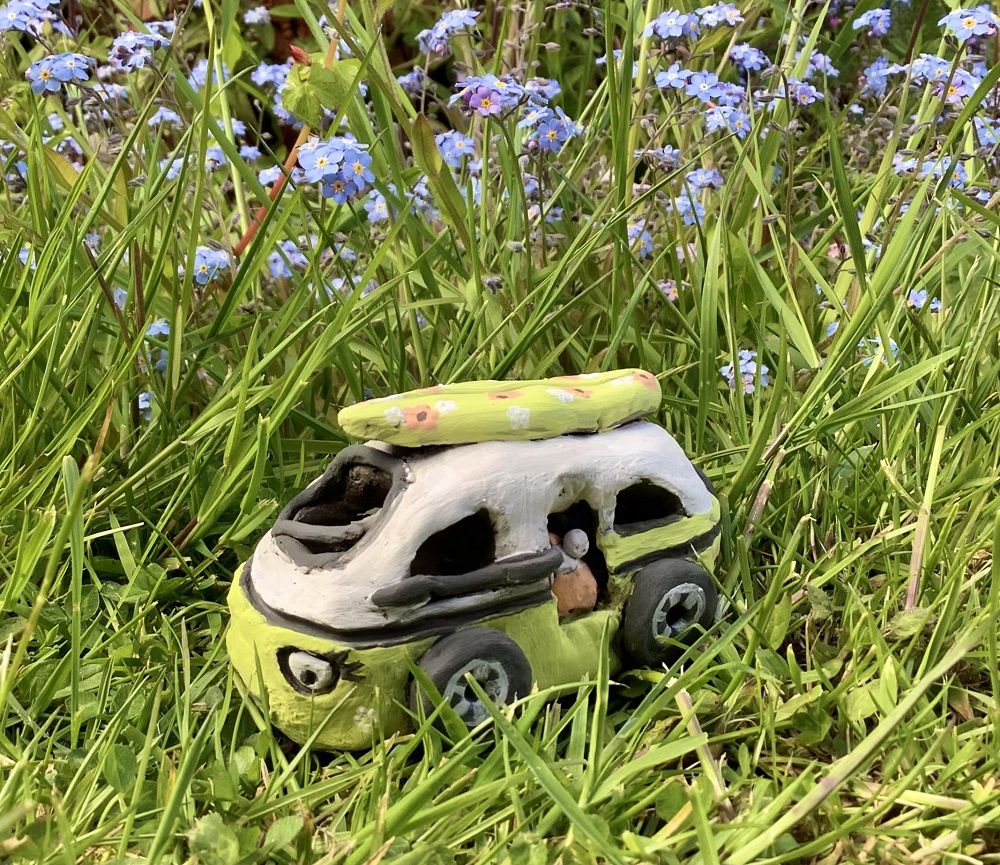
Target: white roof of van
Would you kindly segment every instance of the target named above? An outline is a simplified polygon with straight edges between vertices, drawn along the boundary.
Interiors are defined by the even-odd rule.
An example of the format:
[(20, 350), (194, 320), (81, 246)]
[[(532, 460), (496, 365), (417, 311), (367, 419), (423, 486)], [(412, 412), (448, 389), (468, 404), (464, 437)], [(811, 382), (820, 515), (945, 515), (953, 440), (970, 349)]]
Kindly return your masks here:
[[(446, 447), (424, 453), (412, 449), (399, 454), (407, 465), (405, 489), (386, 504), (375, 527), (329, 568), (311, 568), (293, 563), (268, 532), (257, 546), (252, 559), (253, 592), (269, 607), (281, 614), (336, 630), (372, 629), (406, 620), (407, 611), (383, 610), (371, 602), (372, 592), (406, 578), (417, 549), (430, 535), (485, 508), (494, 520), (497, 559), (544, 551), (549, 547), (547, 517), (584, 498), (596, 510), (601, 528), (612, 525), (615, 496), (622, 489), (646, 478), (674, 492), (690, 515), (710, 512), (714, 500), (690, 461), (667, 431), (649, 422), (635, 422), (604, 433), (562, 436), (538, 441), (495, 441)], [(394, 452), (379, 443), (368, 443), (381, 450)]]

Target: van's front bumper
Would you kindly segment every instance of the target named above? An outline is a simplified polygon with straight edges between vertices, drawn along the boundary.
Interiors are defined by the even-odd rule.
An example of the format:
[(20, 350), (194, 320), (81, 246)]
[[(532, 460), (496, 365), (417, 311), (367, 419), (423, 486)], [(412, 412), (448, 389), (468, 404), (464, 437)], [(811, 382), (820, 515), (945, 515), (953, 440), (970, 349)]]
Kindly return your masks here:
[[(235, 671), (259, 705), (267, 708), (272, 723), (297, 742), (304, 743), (317, 733), (312, 743), (320, 749), (355, 750), (368, 748), (378, 740), (409, 728), (409, 718), (405, 707), (410, 676), (408, 661), (418, 659), (434, 640), (426, 639), (385, 647), (354, 649), (327, 638), (303, 633), (274, 624), (252, 605), (238, 572), (227, 597), (232, 619), (226, 636), (227, 648)], [(323, 655), (333, 652), (346, 652), (345, 666), (354, 670), (351, 680), (341, 679), (330, 692), (310, 697), (292, 689), (279, 666), (278, 652), (289, 647)]]

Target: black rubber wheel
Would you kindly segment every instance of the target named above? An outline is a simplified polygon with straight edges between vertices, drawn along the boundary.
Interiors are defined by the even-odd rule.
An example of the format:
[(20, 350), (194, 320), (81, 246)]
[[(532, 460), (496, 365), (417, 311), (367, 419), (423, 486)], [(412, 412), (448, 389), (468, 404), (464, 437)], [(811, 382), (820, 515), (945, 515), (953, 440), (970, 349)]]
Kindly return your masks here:
[[(531, 666), (520, 647), (510, 638), (498, 630), (487, 628), (474, 628), (460, 631), (440, 639), (420, 658), (419, 665), (443, 698), (470, 729), (488, 718), (488, 711), (465, 679), (469, 672), (482, 689), (496, 705), (505, 705), (530, 692), (532, 684)], [(415, 680), (411, 685), (411, 703), (415, 708), (422, 703), (426, 715), (434, 709), (434, 703), (419, 687)]]
[(706, 571), (695, 563), (682, 559), (666, 559), (651, 564), (636, 573), (633, 593), (625, 609), (622, 626), (622, 644), (629, 657), (639, 666), (655, 666), (677, 654), (677, 649), (665, 641), (691, 642), (714, 621), (718, 600), (717, 591)]

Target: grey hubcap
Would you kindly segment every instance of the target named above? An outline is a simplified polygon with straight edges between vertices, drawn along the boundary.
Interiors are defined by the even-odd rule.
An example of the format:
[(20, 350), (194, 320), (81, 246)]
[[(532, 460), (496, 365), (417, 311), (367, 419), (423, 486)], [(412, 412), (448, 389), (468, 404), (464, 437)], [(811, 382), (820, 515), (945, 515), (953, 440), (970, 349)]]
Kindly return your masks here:
[(492, 702), (503, 705), (509, 701), (511, 685), (506, 671), (500, 663), (494, 660), (474, 659), (455, 671), (449, 679), (442, 693), (443, 697), (467, 725), (474, 726), (486, 719), (488, 712), (466, 679), (466, 674), (470, 674)]
[(704, 590), (694, 583), (682, 583), (665, 593), (654, 611), (651, 624), (654, 638), (676, 638), (701, 619), (706, 609), (707, 599)]

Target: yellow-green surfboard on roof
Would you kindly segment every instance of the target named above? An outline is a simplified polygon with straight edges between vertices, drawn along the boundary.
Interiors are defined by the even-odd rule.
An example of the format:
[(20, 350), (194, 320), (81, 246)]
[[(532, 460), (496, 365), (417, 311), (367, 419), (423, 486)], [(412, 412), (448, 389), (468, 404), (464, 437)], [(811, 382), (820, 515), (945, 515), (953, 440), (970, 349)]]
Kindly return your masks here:
[(344, 408), (338, 415), (338, 423), (350, 435), (366, 440), (378, 440), (401, 446), (444, 445), (502, 440), (534, 440), (574, 433), (602, 432), (657, 411), (662, 394), (656, 377), (640, 368), (606, 372), (514, 382), (492, 381), (465, 382), (441, 385), (366, 401)]

